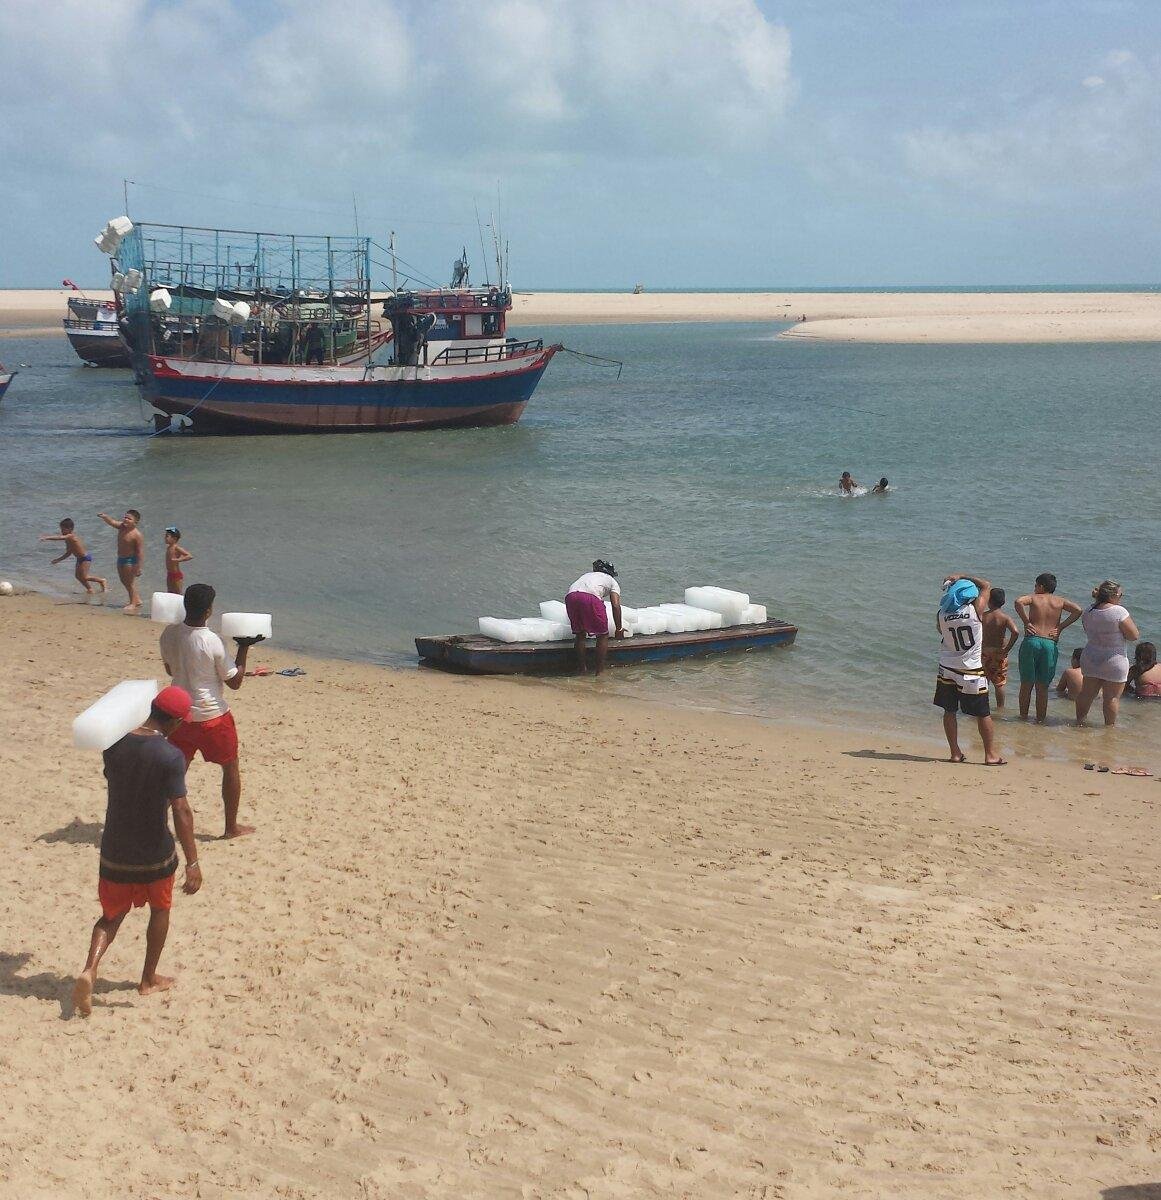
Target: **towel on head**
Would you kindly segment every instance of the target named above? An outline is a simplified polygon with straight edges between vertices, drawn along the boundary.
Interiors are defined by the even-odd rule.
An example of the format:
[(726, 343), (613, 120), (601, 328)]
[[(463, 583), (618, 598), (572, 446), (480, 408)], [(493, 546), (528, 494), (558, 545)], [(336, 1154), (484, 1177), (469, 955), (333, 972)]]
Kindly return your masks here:
[(978, 587), (968, 579), (960, 578), (946, 586), (940, 604), (940, 610), (945, 614), (949, 614), (959, 609), (977, 598), (980, 593)]

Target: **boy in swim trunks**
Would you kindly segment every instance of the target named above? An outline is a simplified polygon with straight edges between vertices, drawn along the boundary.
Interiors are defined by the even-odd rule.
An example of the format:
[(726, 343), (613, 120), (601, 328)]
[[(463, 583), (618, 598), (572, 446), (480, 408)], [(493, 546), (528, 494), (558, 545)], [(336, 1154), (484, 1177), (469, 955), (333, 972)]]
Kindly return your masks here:
[(1071, 665), (1062, 672), (1056, 686), (1058, 696), (1066, 698), (1075, 702), (1080, 690), (1084, 677), (1080, 664), (1082, 651), (1079, 647), (1072, 651)]
[(180, 543), (181, 533), (178, 528), (172, 526), (165, 528), (165, 554), (167, 581), (167, 591), (182, 596), (184, 588), (184, 575), (181, 569), (182, 564), (192, 560), (192, 556)]
[(42, 535), (39, 540), (43, 542), (60, 541), (64, 542), (64, 553), (51, 561), (54, 565), (71, 556), (76, 558), (75, 577), (82, 585), (88, 595), (92, 593), (92, 584), (97, 584), (102, 593), (106, 591), (107, 581), (103, 578), (90, 575), (89, 570), (92, 563), (92, 555), (87, 552), (83, 542), (74, 531), (75, 527), (72, 519), (66, 518), (59, 521), (60, 535)]
[(1009, 655), (1019, 638), (1019, 630), (1012, 618), (1002, 611), (1006, 596), (1004, 589), (993, 587), (990, 592), (988, 607), (981, 619), (983, 628), (982, 667), (985, 676), (994, 688), (996, 709), (1003, 709), (1005, 702)]
[(1082, 608), (1074, 602), (1055, 595), (1057, 580), (1053, 573), (1042, 573), (1036, 577), (1034, 592), (1019, 598), (1015, 603), (1016, 614), (1024, 626), (1024, 638), (1020, 646), (1019, 663), (1021, 680), (1019, 698), (1020, 717), (1027, 720), (1032, 690), (1036, 690), (1036, 721), (1043, 724), (1047, 719), (1048, 689), (1054, 679), (1058, 658), (1058, 642), (1060, 633), (1082, 616)]
[(134, 614), (140, 611), (141, 602), (137, 589), (137, 580), (142, 574), (144, 558), (144, 539), (138, 527), (141, 517), (137, 509), (128, 509), (121, 521), (99, 512), (99, 518), (117, 531), (117, 558), (116, 563), (119, 577), (128, 594), (128, 603), (123, 609), (124, 613)]

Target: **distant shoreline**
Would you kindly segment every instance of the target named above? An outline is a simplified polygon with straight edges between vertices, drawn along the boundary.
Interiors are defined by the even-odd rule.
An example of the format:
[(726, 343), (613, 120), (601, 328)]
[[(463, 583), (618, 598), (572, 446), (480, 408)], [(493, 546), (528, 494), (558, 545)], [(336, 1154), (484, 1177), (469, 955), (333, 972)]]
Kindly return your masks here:
[[(971, 343), (1161, 342), (1161, 291), (1006, 291), (658, 292), (565, 292), (515, 293), (511, 326), (664, 323), (768, 323), (790, 325), (781, 335), (793, 339), (880, 343)], [(40, 336), (58, 331), (70, 292), (62, 289), (0, 291), (0, 336)], [(112, 293), (92, 291), (88, 296), (107, 300)]]

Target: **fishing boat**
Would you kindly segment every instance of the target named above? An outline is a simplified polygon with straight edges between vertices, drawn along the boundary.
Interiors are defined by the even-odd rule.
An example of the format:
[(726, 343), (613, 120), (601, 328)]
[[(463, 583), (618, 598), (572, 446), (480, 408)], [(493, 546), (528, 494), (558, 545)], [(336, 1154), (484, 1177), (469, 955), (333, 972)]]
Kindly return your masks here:
[[(446, 670), (477, 674), (546, 674), (572, 672), (578, 668), (573, 642), (500, 642), (481, 635), (447, 635), (415, 638), (415, 644), (421, 663)], [(672, 634), (637, 635), (622, 639), (609, 637), (606, 665), (610, 667), (658, 663), (705, 655), (768, 649), (793, 644), (798, 631), (796, 626), (779, 620), (770, 620), (757, 624)]]
[(6, 373), (1, 363), (0, 365), (0, 399), (2, 399), (8, 387), (18, 372), (15, 371)]
[(71, 346), (82, 360), (95, 366), (125, 368), (131, 366), (131, 352), (121, 336), (119, 315), (116, 302), (104, 302), (82, 296), (70, 296), (67, 303), (68, 315), (63, 321), (64, 331)]
[(458, 269), (455, 287), (372, 292), (371, 238), (286, 235), (134, 223), (119, 217), (105, 229), (113, 256), (138, 385), (156, 414), (158, 427), (197, 433), (311, 433), (389, 431), (509, 424), (517, 421), (559, 346), (507, 336), (506, 322), (513, 295), (505, 282), (472, 288)]

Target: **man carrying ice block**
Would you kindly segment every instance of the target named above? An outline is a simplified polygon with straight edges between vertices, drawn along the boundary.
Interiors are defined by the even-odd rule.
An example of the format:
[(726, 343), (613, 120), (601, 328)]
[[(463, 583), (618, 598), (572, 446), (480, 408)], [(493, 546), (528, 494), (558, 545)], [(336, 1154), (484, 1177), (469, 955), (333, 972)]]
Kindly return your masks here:
[(186, 864), (183, 891), (195, 894), (203, 884), (195, 845), (193, 818), (186, 798), (185, 763), (182, 753), (166, 739), (179, 728), (192, 707), (189, 693), (172, 685), (155, 695), (148, 720), (104, 751), (104, 773), (108, 782), (107, 812), (101, 841), (98, 893), (103, 914), (93, 928), (88, 958), (73, 988), (74, 1009), (82, 1016), (89, 1016), (99, 963), (132, 907), (150, 906), (145, 962), (138, 990), (143, 995), (170, 988), (174, 981), (156, 972), (168, 932), (174, 878), (178, 863), (175, 841), (168, 819), (170, 808)]
[(586, 636), (596, 637), (596, 675), (600, 674), (604, 667), (607, 652), (608, 634), (608, 615), (605, 609), (605, 600), (610, 601), (615, 625), (615, 636), (621, 639), (624, 635), (621, 612), (620, 589), (614, 565), (602, 560), (595, 560), (592, 571), (586, 573), (573, 583), (565, 597), (565, 607), (575, 639), (575, 647), (581, 675), (587, 673)]
[(244, 681), (248, 648), (263, 637), (235, 638), (238, 649), (235, 662), (229, 662), (221, 637), (206, 627), (216, 594), (211, 585), (198, 583), (185, 590), (185, 623), (167, 626), (160, 639), (161, 657), (175, 684), (189, 691), (193, 705), (187, 722), (171, 736), (171, 742), (183, 752), (188, 767), (199, 750), (205, 761), (222, 767), (222, 795), (225, 818), (224, 837), (231, 838), (254, 832), (253, 827), (238, 824), (241, 787), (238, 738), (234, 719), (224, 696), (224, 686), (237, 691)]

